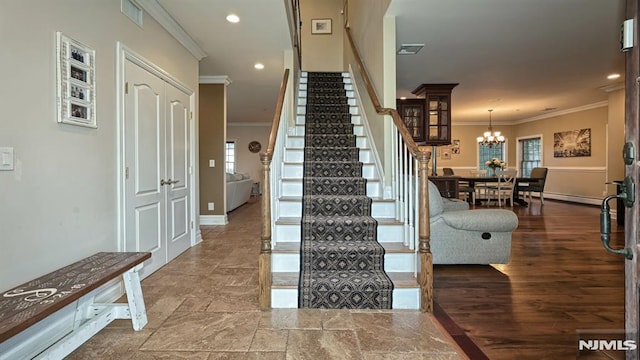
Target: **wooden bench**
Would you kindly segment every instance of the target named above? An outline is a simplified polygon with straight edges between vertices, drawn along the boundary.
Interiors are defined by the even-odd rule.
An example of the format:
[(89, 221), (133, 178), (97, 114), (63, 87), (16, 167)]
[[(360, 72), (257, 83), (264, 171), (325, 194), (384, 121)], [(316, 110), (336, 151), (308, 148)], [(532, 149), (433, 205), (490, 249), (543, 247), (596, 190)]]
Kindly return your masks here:
[[(151, 253), (119, 252), (101, 252), (21, 285), (3, 293), (0, 297), (0, 359), (16, 357), (9, 350), (15, 350), (16, 344), (12, 344), (20, 333), (69, 305), (76, 303), (73, 322), (67, 332), (61, 338), (52, 340), (53, 344), (43, 344), (44, 349), (28, 349), (34, 353), (27, 357), (42, 359), (62, 359), (115, 319), (131, 319), (135, 331), (141, 330), (147, 323), (146, 313), (138, 271), (142, 268), (143, 262), (151, 257)], [(123, 277), (128, 303), (94, 303), (95, 290), (121, 275)]]

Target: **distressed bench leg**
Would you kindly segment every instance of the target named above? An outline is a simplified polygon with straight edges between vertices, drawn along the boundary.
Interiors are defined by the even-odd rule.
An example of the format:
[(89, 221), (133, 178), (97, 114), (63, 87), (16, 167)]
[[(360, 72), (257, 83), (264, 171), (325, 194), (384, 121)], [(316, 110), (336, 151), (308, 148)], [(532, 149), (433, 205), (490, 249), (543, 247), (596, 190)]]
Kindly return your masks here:
[(140, 279), (138, 271), (142, 268), (142, 263), (134, 268), (129, 270), (122, 275), (126, 291), (127, 297), (133, 328), (136, 332), (140, 330), (148, 323), (141, 285), (140, 284)]

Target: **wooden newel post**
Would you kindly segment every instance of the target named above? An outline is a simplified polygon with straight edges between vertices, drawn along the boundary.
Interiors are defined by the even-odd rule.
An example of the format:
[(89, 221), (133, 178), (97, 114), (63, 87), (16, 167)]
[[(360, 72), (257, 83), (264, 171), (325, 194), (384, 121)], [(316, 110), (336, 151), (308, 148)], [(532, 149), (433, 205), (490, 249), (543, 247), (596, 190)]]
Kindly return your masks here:
[(428, 162), (431, 156), (431, 152), (422, 147), (418, 157), (419, 195), (419, 211), (418, 215), (419, 237), (420, 273), (418, 279), (421, 290), (421, 311), (426, 312), (433, 312), (433, 260), (430, 248), (429, 196), (428, 185)]
[(262, 211), (261, 248), (259, 259), (259, 306), (262, 311), (266, 311), (271, 309), (271, 222), (271, 216), (270, 169), (272, 154), (268, 152), (260, 153), (260, 157), (263, 168), (262, 189), (262, 197), (261, 201)]

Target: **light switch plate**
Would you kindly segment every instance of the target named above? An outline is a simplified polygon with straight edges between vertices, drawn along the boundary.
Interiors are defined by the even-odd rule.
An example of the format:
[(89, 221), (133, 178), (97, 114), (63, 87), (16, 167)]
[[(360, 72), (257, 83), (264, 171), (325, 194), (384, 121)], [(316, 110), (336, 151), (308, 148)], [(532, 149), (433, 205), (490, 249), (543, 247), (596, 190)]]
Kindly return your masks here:
[(213, 167), (211, 168), (215, 167), (215, 160), (209, 160), (209, 167)]
[(10, 171), (14, 170), (14, 148), (10, 147), (0, 147), (0, 170), (5, 171)]

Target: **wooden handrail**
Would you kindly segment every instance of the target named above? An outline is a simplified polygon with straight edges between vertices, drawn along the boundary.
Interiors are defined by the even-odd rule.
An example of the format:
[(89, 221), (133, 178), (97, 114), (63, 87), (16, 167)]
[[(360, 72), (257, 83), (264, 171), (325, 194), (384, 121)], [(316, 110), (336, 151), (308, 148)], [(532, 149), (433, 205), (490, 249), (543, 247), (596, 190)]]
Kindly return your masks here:
[(373, 105), (377, 113), (381, 115), (390, 115), (392, 118), (409, 151), (414, 157), (419, 158), (423, 152), (430, 152), (429, 148), (425, 146), (418, 146), (411, 135), (396, 109), (390, 108), (383, 108), (380, 103), (376, 94), (370, 78), (355, 44), (349, 27), (345, 27), (345, 31), (349, 40), (350, 46), (353, 52), (359, 72), (363, 79), (366, 88)]
[(259, 258), (259, 306), (262, 311), (268, 311), (271, 307), (271, 287), (272, 283), (271, 262), (272, 233), (271, 228), (272, 219), (271, 212), (271, 170), (270, 166), (272, 161), (285, 98), (289, 74), (289, 69), (285, 69), (283, 78), (280, 89), (268, 144), (266, 149), (260, 153), (260, 158), (263, 168), (263, 173), (262, 184), (263, 192), (261, 202), (262, 217), (261, 238), (261, 248)]
[(418, 166), (418, 171), (419, 191), (420, 197), (417, 211), (418, 233), (418, 251), (420, 259), (420, 267), (417, 280), (420, 287), (421, 298), (420, 305), (422, 311), (427, 312), (433, 312), (433, 259), (430, 246), (429, 198), (427, 169), (429, 160), (432, 154), (428, 147), (424, 146), (419, 146), (415, 143), (404, 122), (401, 118), (396, 109), (382, 107), (375, 92), (373, 85), (352, 37), (349, 27), (345, 27), (345, 31), (355, 58), (357, 64), (358, 70), (362, 77), (368, 93), (376, 112), (381, 115), (390, 115), (409, 152), (417, 162)]
[(286, 90), (289, 74), (289, 69), (285, 69), (276, 106), (275, 112), (268, 144), (264, 152), (260, 154), (261, 158), (266, 155), (270, 161), (272, 158), (278, 131)]

